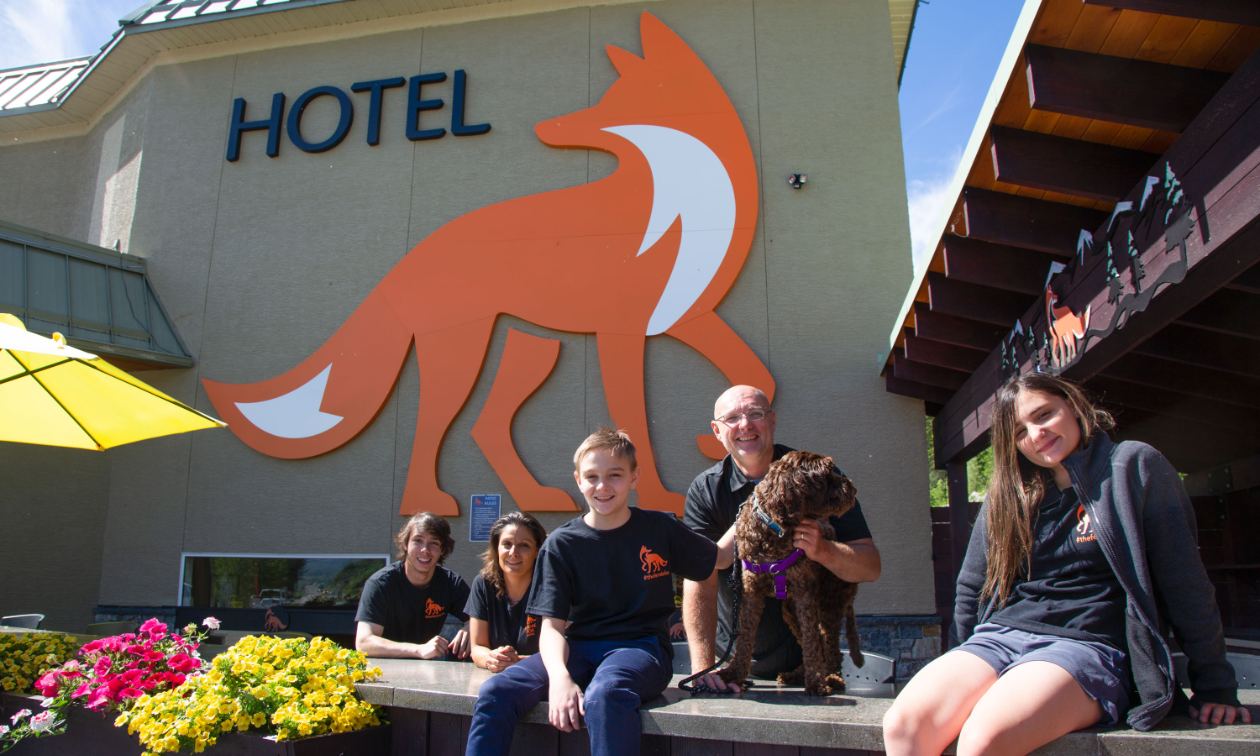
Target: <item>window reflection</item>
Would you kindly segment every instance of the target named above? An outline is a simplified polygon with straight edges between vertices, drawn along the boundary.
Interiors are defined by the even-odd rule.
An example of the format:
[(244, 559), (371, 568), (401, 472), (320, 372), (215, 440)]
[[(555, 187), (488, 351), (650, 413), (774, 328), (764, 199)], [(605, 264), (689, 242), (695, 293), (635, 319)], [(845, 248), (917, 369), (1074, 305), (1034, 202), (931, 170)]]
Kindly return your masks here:
[(261, 609), (277, 605), (294, 608), (321, 609), (355, 609), (364, 584), (368, 577), (387, 563), (386, 556), (313, 557), (185, 555), (180, 606)]

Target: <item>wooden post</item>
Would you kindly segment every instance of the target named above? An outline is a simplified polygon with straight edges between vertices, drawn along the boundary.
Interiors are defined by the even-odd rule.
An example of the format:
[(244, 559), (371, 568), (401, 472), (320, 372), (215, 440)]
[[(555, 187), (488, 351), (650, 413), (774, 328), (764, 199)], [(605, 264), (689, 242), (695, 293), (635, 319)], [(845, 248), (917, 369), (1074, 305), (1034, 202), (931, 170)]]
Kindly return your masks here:
[[(950, 550), (952, 565), (951, 577), (955, 584), (964, 559), (971, 532), (969, 496), (966, 461), (950, 461), (946, 465), (950, 523)], [(945, 627), (942, 634), (943, 648), (948, 644), (949, 628)], [(952, 625), (952, 606), (949, 619)]]

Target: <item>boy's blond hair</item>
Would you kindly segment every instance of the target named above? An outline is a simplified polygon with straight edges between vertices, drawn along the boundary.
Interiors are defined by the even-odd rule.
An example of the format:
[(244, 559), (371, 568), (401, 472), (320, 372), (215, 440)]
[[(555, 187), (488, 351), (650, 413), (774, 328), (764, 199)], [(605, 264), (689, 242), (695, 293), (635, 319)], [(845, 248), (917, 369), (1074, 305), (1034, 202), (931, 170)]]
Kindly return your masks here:
[(628, 459), (630, 463), (630, 471), (636, 470), (638, 466), (635, 447), (629, 436), (625, 431), (601, 425), (597, 430), (586, 438), (577, 449), (573, 458), (575, 470), (579, 470), (581, 461), (586, 454), (598, 450), (609, 450), (615, 455)]

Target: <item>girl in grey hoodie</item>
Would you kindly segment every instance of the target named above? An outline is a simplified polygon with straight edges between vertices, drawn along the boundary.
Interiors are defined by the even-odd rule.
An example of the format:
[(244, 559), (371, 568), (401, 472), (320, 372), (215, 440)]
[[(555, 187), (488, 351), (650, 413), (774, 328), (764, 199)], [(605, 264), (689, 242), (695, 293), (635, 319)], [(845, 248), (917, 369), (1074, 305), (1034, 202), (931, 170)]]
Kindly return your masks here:
[(1250, 713), (1238, 704), (1234, 671), (1227, 662), (1221, 622), (1211, 586), (1197, 551), (1195, 515), (1178, 473), (1158, 451), (1140, 442), (1113, 443), (1106, 433), (1113, 425), (1110, 415), (1092, 404), (1078, 386), (1050, 374), (1030, 373), (1011, 380), (997, 392), (992, 428), (995, 474), (975, 526), (958, 581), (953, 641), (962, 644), (923, 669), (913, 678), (883, 719), (888, 756), (939, 755), (957, 736), (959, 756), (982, 752), (1027, 753), (1075, 729), (1124, 723), (1149, 731), (1183, 698), (1176, 679), (1165, 630), (1170, 628), (1188, 658), (1193, 698), (1189, 703), (1189, 715), (1217, 723), (1250, 722)]

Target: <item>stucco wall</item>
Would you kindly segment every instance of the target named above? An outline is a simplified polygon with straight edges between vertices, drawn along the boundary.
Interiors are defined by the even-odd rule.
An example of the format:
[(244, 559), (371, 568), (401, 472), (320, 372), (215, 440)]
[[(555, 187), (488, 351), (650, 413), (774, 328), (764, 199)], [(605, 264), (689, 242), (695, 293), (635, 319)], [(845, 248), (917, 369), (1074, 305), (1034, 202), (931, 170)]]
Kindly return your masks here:
[[(921, 403), (885, 393), (874, 364), (912, 272), (888, 10), (883, 0), (685, 0), (595, 7), (405, 31), (158, 66), (86, 137), (0, 149), (0, 174), (39, 170), (35, 195), (69, 197), (66, 215), (0, 185), (7, 219), (107, 245), (148, 258), (150, 276), (196, 360), (194, 369), (144, 372), (138, 376), (204, 411), (214, 412), (199, 379), (244, 383), (268, 379), (293, 367), (322, 345), (407, 251), (448, 220), (496, 201), (590, 182), (612, 173), (616, 160), (600, 152), (551, 149), (537, 140), (533, 124), (596, 104), (617, 75), (603, 50), (607, 43), (640, 53), (639, 13), (656, 14), (692, 47), (724, 86), (743, 121), (761, 177), (759, 223), (750, 256), (718, 312), (769, 367), (777, 382), (778, 441), (832, 455), (854, 481), (884, 563), (883, 578), (858, 594), (861, 613), (932, 613), (934, 606)], [(329, 454), (297, 462), (264, 457), (224, 430), (151, 441), (112, 451), (99, 573), (100, 604), (169, 604), (176, 600), (180, 552), (387, 553), (408, 471), (421, 385), (412, 355), (379, 416), (358, 438)], [(507, 493), (469, 434), (489, 391), (509, 327), (561, 340), (560, 362), (518, 414), (512, 433), (520, 455), (538, 482), (577, 494), (571, 474), (571, 451), (592, 427), (608, 421), (594, 336), (554, 332), (501, 316), (478, 384), (446, 436), (438, 467), (440, 485), (466, 508), (471, 493)], [(355, 95), (356, 117), (346, 141), (329, 152), (307, 155), (284, 139), (278, 159), (265, 157), (263, 132), (245, 133), (240, 162), (224, 161), (231, 101), (244, 96), (250, 119), (264, 118), (274, 91), (292, 98), (311, 87), (458, 69), (469, 71), (468, 123), (492, 122), (489, 135), (409, 143), (401, 132), (404, 89), (387, 92), (379, 147), (366, 146), (366, 95)], [(660, 475), (668, 489), (683, 493), (694, 475), (711, 464), (695, 447), (726, 380), (703, 356), (667, 336), (647, 340), (646, 399)], [(125, 115), (115, 175), (136, 171), (133, 204), (93, 216), (104, 164)], [(460, 543), (448, 565), (470, 578), (480, 564), (463, 516), (452, 523)], [(302, 125), (308, 134), (330, 133), (335, 117), (325, 97), (310, 107)], [(448, 125), (451, 79), (424, 92), (447, 100), (447, 110), (422, 116), (422, 125)], [(810, 175), (806, 189), (793, 191), (784, 179), (797, 170)], [(113, 203), (127, 196), (125, 175), (113, 181)], [(550, 513), (541, 519), (552, 528), (570, 516)], [(130, 234), (114, 233), (129, 216)]]

